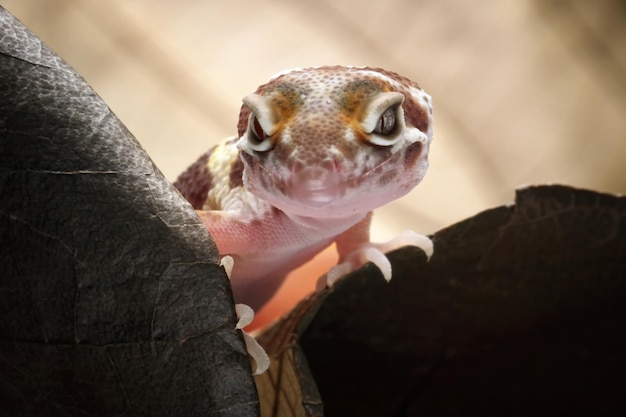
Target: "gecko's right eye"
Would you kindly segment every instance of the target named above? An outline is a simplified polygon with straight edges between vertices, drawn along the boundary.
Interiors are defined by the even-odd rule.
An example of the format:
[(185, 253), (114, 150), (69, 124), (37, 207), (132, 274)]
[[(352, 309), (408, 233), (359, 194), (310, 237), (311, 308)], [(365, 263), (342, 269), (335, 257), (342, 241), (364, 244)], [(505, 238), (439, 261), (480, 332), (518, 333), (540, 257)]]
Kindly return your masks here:
[(250, 113), (248, 117), (247, 132), (246, 131), (245, 146), (241, 149), (246, 149), (250, 152), (265, 152), (271, 150), (274, 146), (276, 129), (277, 127), (277, 118), (272, 103), (267, 97), (256, 94), (251, 94), (243, 98), (244, 105), (249, 109)]
[(248, 126), (248, 141), (251, 148), (255, 151), (259, 152), (263, 152), (271, 149), (273, 145), (270, 135), (266, 133), (254, 112), (252, 112), (249, 119)]
[(252, 123), (251, 130), (254, 135), (253, 136), (260, 142), (264, 141), (265, 140), (267, 136), (261, 126), (255, 114), (252, 118)]

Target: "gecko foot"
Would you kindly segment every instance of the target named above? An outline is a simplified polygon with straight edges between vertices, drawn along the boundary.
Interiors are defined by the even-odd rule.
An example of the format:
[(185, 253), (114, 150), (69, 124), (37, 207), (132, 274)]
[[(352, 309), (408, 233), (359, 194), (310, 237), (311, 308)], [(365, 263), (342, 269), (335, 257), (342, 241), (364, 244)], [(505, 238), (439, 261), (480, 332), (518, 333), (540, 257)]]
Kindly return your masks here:
[(235, 307), (236, 314), (239, 319), (235, 327), (237, 329), (242, 330), (246, 347), (248, 353), (256, 363), (256, 368), (253, 375), (258, 375), (264, 373), (270, 367), (270, 361), (269, 357), (263, 348), (252, 335), (251, 335), (242, 329), (250, 324), (254, 317), (254, 311), (248, 306), (244, 304), (236, 304)]
[(348, 255), (343, 262), (331, 268), (326, 275), (326, 279), (318, 283), (318, 287), (331, 286), (335, 284), (341, 277), (359, 268), (370, 261), (379, 268), (385, 280), (390, 281), (392, 277), (392, 267), (385, 253), (398, 249), (405, 246), (416, 246), (424, 251), (429, 260), (432, 255), (434, 250), (432, 241), (426, 236), (422, 235), (410, 230), (406, 230), (394, 239), (384, 243), (368, 243)]

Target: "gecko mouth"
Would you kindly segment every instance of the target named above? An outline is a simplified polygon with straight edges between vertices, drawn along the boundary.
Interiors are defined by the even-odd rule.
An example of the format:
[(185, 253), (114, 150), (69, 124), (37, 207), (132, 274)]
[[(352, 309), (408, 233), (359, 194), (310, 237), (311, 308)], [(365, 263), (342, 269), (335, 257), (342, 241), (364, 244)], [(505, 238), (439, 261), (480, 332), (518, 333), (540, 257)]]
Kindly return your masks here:
[[(262, 162), (245, 152), (241, 153), (244, 163), (251, 171), (249, 177), (251, 190), (255, 194), (278, 207), (282, 203), (290, 201), (289, 205), (305, 207), (316, 209), (342, 207), (341, 201), (349, 199), (362, 203), (364, 209), (369, 210), (374, 206), (380, 206), (372, 201), (367, 201), (377, 190), (390, 186), (392, 181), (398, 180), (394, 174), (397, 169), (389, 169), (390, 164), (396, 164), (398, 159), (405, 157), (405, 152), (400, 151), (393, 154), (366, 170), (355, 173), (349, 177), (345, 177), (337, 164), (328, 162), (313, 166), (301, 164), (293, 167), (284, 175), (277, 175), (267, 168)], [(422, 144), (416, 143), (417, 155)], [(284, 196), (277, 200), (278, 195)], [(376, 197), (377, 203), (381, 200)], [(372, 184), (366, 186), (368, 182)]]
[(297, 186), (293, 186), (285, 190), (285, 195), (289, 197), (292, 200), (301, 204), (315, 208), (322, 208), (331, 204), (339, 199), (346, 194), (347, 185), (338, 185), (336, 186), (317, 188), (310, 188)]

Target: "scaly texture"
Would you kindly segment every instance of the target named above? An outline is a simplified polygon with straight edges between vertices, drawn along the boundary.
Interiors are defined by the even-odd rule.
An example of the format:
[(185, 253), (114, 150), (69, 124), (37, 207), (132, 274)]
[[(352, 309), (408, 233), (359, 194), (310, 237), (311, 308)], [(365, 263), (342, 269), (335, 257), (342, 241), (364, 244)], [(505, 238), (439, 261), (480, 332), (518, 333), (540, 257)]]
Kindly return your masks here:
[(231, 279), (236, 300), (258, 309), (271, 297), (288, 272), (304, 263), (330, 244), (336, 242), (341, 264), (329, 271), (329, 282), (369, 261), (374, 262), (388, 280), (391, 276), (390, 264), (382, 253), (408, 244), (421, 246), (429, 255), (432, 251), (431, 241), (410, 231), (385, 244), (369, 243), (369, 227), (372, 210), (406, 194), (420, 182), (427, 170), (429, 146), (432, 139), (432, 100), (417, 84), (395, 73), (380, 69), (335, 66), (292, 70), (281, 73), (243, 99), (238, 126), (238, 137), (226, 140), (212, 149), (180, 176), (175, 185), (195, 208), (215, 240), (221, 254), (233, 256), (234, 264)]

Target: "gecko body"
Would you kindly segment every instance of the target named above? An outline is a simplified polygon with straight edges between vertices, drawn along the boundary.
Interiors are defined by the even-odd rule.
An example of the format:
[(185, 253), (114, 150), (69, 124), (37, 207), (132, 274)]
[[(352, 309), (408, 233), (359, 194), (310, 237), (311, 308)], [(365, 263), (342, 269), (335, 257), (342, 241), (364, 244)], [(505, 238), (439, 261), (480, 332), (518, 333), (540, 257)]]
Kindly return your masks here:
[(213, 237), (221, 255), (233, 256), (234, 264), (231, 279), (235, 300), (258, 309), (269, 299), (290, 271), (303, 264), (332, 243), (336, 243), (340, 264), (329, 272), (329, 281), (372, 260), (389, 280), (391, 274), (390, 265), (383, 252), (409, 244), (423, 247), (427, 253), (433, 252), (429, 240), (410, 232), (385, 244), (369, 243), (369, 228), (372, 210), (406, 194), (421, 181), (428, 167), (428, 153), (433, 131), (431, 99), (417, 84), (395, 73), (380, 69), (333, 66), (292, 70), (279, 74), (244, 98), (238, 122), (238, 135), (222, 142), (204, 155), (177, 179), (175, 185), (192, 205)]

